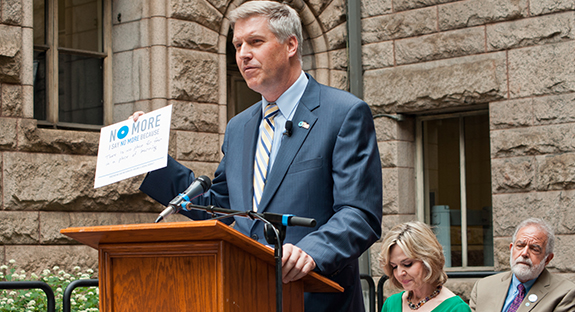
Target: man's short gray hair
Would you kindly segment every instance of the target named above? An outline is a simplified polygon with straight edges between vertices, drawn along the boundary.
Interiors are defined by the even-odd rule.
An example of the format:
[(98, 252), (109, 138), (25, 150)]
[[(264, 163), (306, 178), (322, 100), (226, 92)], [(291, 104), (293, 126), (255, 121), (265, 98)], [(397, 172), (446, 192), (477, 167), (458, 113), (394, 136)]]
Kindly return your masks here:
[(547, 242), (545, 250), (546, 250), (546, 256), (553, 253), (555, 240), (555, 236), (553, 228), (545, 221), (543, 219), (535, 218), (530, 218), (523, 221), (517, 226), (513, 235), (513, 244), (515, 243), (516, 237), (518, 232), (523, 228), (530, 226), (535, 226), (545, 233), (547, 237)]
[(298, 48), (297, 55), (301, 63), (303, 40), (301, 20), (297, 12), (287, 4), (270, 1), (250, 1), (241, 5), (230, 13), (229, 18), (232, 29), (234, 28), (235, 24), (238, 20), (244, 20), (256, 16), (262, 16), (268, 19), (268, 22), (270, 30), (280, 42), (285, 43), (290, 37), (295, 36), (298, 42)]

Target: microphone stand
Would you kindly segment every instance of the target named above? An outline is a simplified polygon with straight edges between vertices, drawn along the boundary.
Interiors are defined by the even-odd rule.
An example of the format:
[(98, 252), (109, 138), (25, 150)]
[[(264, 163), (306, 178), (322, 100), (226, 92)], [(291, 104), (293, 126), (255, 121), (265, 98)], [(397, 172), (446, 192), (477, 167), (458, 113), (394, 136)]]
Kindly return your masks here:
[[(268, 243), (274, 245), (274, 253), (276, 276), (276, 312), (282, 312), (283, 306), (282, 262), (283, 250), (283, 243), (287, 228), (286, 226), (298, 226), (315, 227), (317, 223), (315, 219), (299, 217), (287, 214), (278, 214), (265, 212), (259, 213), (252, 211), (239, 211), (211, 206), (205, 206), (195, 205), (189, 202), (183, 202), (181, 205), (184, 210), (188, 211), (191, 209), (206, 211), (212, 214), (212, 220), (219, 220), (235, 216), (239, 216), (259, 220), (265, 223), (264, 228), (264, 235)], [(216, 216), (216, 214), (222, 214), (222, 216)]]

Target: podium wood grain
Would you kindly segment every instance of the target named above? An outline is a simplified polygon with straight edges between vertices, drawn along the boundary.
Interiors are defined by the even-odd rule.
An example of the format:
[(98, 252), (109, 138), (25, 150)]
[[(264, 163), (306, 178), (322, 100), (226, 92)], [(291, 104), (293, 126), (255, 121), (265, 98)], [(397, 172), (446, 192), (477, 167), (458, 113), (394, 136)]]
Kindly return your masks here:
[[(62, 229), (61, 233), (98, 250), (99, 254), (100, 311), (275, 311), (275, 265), (272, 249), (260, 244), (222, 223), (215, 221), (196, 221), (190, 222), (85, 227)], [(283, 285), (283, 311), (303, 311), (303, 292), (339, 292), (343, 290), (337, 283), (313, 272), (301, 280)]]

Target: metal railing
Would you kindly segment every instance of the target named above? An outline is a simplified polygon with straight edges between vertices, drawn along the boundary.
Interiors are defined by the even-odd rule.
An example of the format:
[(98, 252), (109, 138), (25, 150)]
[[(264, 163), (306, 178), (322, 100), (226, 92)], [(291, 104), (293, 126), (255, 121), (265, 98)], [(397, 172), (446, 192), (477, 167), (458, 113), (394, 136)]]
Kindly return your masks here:
[(370, 275), (364, 274), (360, 274), (360, 279), (364, 280), (368, 283), (369, 291), (369, 311), (371, 312), (378, 312), (376, 311), (375, 311), (376, 301), (375, 287), (375, 283), (373, 279)]
[(47, 283), (39, 281), (7, 281), (5, 282), (0, 282), (0, 289), (39, 289), (43, 290), (46, 295), (47, 299), (47, 312), (55, 312), (55, 297), (52, 289)]
[(76, 288), (81, 287), (97, 287), (99, 286), (98, 279), (79, 279), (81, 280), (76, 280), (71, 282), (66, 288), (64, 292), (63, 299), (63, 312), (70, 312), (71, 310), (71, 299), (72, 293)]

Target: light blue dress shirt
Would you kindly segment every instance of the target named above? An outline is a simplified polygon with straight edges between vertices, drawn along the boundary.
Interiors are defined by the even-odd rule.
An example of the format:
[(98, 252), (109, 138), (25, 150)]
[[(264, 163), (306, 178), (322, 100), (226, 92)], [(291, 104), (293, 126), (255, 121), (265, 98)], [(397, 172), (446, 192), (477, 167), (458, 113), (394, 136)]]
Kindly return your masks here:
[[(298, 106), (300, 100), (308, 84), (308, 79), (304, 72), (302, 71), (296, 82), (283, 93), (275, 102), (278, 106), (279, 112), (274, 119), (275, 130), (270, 155), (268, 173), (272, 171), (271, 170), (281, 144), (282, 139), (286, 136), (282, 135), (285, 131), (285, 124), (287, 120), (291, 120)], [(262, 96), (262, 116), (263, 116), (265, 109), (269, 102), (264, 98)], [(261, 136), (263, 126), (261, 124), (259, 130), (258, 143)]]
[[(513, 273), (512, 280), (512, 281), (508, 290), (507, 296), (503, 307), (502, 312), (506, 312), (516, 296), (517, 296), (518, 292), (517, 286), (521, 283), (516, 277)], [(534, 284), (536, 282), (537, 278), (533, 279), (524, 283), (523, 284), (525, 288), (525, 294), (527, 295)]]

